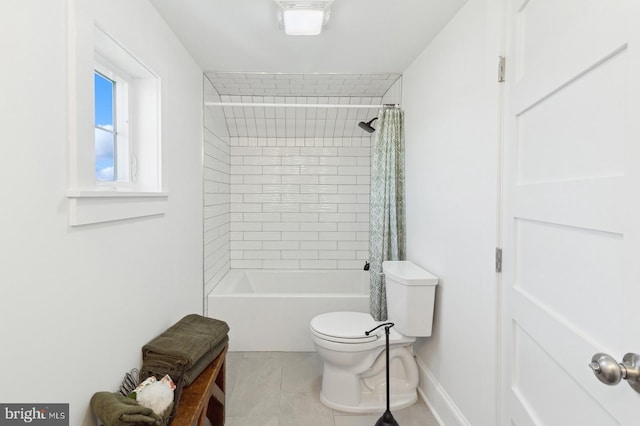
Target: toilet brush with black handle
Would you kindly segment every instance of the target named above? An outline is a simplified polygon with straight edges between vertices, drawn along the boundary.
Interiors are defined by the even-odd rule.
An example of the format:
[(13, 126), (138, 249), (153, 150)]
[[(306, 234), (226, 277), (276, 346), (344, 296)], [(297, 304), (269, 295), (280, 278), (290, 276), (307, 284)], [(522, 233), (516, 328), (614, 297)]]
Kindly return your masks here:
[(385, 330), (386, 346), (385, 350), (386, 354), (386, 410), (381, 417), (376, 423), (375, 426), (399, 426), (399, 424), (394, 418), (390, 410), (390, 391), (389, 368), (390, 370), (389, 361), (389, 339), (390, 329), (395, 324), (390, 322), (381, 324), (370, 330), (364, 333), (368, 336), (372, 332), (377, 329), (384, 326)]

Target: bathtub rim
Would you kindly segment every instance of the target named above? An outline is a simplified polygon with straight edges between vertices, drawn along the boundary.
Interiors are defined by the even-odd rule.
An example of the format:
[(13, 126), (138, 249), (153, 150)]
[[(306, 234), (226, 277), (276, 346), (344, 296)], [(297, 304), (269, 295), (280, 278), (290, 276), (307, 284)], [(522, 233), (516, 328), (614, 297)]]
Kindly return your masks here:
[[(249, 272), (266, 273), (273, 273), (298, 274), (302, 275), (306, 273), (337, 274), (346, 272), (368, 274), (368, 271), (363, 271), (356, 269), (272, 269), (258, 268), (254, 269), (244, 268), (238, 268), (236, 269), (229, 269), (207, 295), (207, 297), (219, 297), (223, 298), (240, 297), (263, 297), (267, 298), (280, 297), (335, 297), (358, 298), (365, 296), (370, 298), (370, 289), (368, 285), (363, 285), (362, 291), (336, 292), (324, 292), (320, 291), (316, 292), (297, 292), (281, 291), (277, 292), (233, 291), (239, 280), (246, 277), (245, 273)], [(250, 283), (246, 283), (245, 286), (250, 286)]]

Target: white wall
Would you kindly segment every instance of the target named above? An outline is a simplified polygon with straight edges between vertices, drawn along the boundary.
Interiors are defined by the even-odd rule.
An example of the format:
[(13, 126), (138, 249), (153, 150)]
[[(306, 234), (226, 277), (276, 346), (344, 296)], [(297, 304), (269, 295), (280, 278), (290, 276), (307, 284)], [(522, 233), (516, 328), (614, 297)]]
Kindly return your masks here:
[(232, 137), (231, 142), (231, 268), (337, 269), (361, 269), (368, 259), (370, 170), (371, 138), (260, 138)]
[(70, 425), (94, 424), (88, 404), (93, 392), (117, 389), (125, 371), (140, 365), (140, 347), (188, 312), (202, 313), (202, 181), (201, 177), (202, 103), (202, 72), (147, 1), (114, 0), (107, 2), (78, 1), (99, 16), (103, 27), (157, 72), (162, 80), (162, 136), (164, 184), (170, 190), (168, 212), (161, 216), (70, 228), (67, 224), (68, 149), (67, 82), (67, 8), (73, 1), (8, 0), (0, 3), (0, 49), (4, 54), (0, 82), (0, 147), (0, 193), (2, 197), (0, 212), (0, 322), (2, 378), (6, 385), (0, 393), (2, 402), (70, 403)]
[(437, 294), (434, 329), (432, 337), (419, 339), (415, 346), (421, 371), (421, 388), (435, 413), (445, 425), (496, 425), (497, 359), (497, 279), (494, 269), (494, 253), (497, 237), (499, 149), (499, 85), (497, 81), (497, 62), (501, 47), (501, 3), (493, 0), (470, 0), (456, 16), (403, 74), (403, 106), (406, 112), (407, 258), (424, 267), (440, 278)]

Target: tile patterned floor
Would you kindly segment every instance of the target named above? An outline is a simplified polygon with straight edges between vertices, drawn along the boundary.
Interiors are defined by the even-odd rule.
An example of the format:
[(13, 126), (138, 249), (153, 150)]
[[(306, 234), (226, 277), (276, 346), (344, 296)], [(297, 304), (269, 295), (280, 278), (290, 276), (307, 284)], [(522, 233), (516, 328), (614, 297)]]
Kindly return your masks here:
[[(359, 415), (333, 410), (323, 405), (319, 399), (321, 384), (322, 365), (314, 352), (229, 352), (227, 356), (227, 395), (226, 426), (374, 426), (382, 413)], [(394, 411), (393, 415), (401, 426), (438, 426), (437, 422), (421, 399), (417, 403), (405, 409)]]

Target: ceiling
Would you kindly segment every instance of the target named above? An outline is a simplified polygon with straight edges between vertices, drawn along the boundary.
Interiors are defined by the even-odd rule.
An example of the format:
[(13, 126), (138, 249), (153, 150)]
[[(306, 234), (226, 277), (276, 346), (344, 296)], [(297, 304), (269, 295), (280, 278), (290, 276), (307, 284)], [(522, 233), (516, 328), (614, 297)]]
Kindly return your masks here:
[(204, 71), (258, 72), (279, 73), (332, 73), (353, 74), (402, 73), (467, 0), (334, 0), (331, 10), (331, 17), (328, 25), (319, 36), (288, 36), (278, 27), (276, 3), (272, 0), (150, 0)]
[[(204, 89), (208, 112), (229, 137), (304, 138), (349, 138), (370, 136), (357, 126), (358, 121), (367, 121), (375, 116), (377, 109), (366, 106), (401, 102), (401, 94), (396, 83), (403, 72), (447, 23), (467, 0), (334, 0), (328, 25), (319, 36), (288, 36), (278, 27), (276, 3), (272, 0), (150, 0), (203, 70), (212, 86)], [(293, 108), (291, 104), (321, 104), (338, 106)]]

